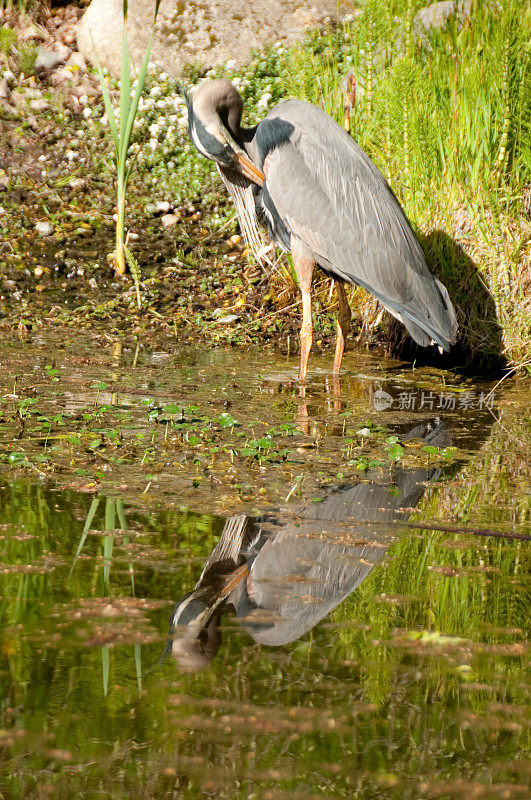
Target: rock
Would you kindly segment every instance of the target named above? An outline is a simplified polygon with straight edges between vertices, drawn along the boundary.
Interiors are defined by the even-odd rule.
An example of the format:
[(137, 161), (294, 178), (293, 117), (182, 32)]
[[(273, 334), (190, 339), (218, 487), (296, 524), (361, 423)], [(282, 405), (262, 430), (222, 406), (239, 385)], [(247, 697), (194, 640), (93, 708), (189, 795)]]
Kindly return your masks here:
[(35, 70), (51, 71), (60, 64), (63, 64), (65, 60), (61, 54), (42, 45), (38, 47), (36, 60), (35, 61)]
[(72, 178), (69, 182), (69, 187), (74, 190), (83, 189), (86, 187), (86, 181), (84, 178), (78, 177), (76, 178)]
[(179, 215), (168, 213), (169, 214), (164, 214), (161, 218), (162, 225), (166, 228), (170, 227), (178, 223), (180, 219)]
[(240, 318), (236, 315), (232, 314), (220, 317), (216, 319), (216, 321), (218, 325), (227, 325), (232, 324), (238, 321), (239, 319)]
[(3, 72), (3, 78), (7, 83), (10, 86), (16, 83), (16, 77), (14, 73), (10, 70), (8, 69)]
[(71, 94), (72, 94), (79, 99), (83, 97), (89, 98), (87, 97), (94, 94), (94, 90), (91, 84), (83, 83), (76, 86), (71, 89)]
[(65, 62), (67, 62), (71, 55), (72, 51), (70, 47), (59, 41), (54, 42), (54, 50), (61, 58)]
[(7, 80), (3, 79), (0, 79), (0, 98), (7, 98), (9, 95), (9, 88)]
[(60, 68), (53, 71), (50, 77), (50, 83), (54, 86), (61, 86), (67, 82), (71, 82), (75, 80), (75, 73), (69, 68), (65, 66), (65, 67)]
[(15, 281), (11, 280), (4, 280), (3, 283), (3, 289), (7, 291), (15, 291), (17, 287), (17, 285)]
[(159, 216), (164, 214), (168, 214), (171, 210), (171, 204), (167, 201), (157, 201), (154, 203), (150, 203), (146, 204), (144, 210), (147, 215), (154, 216)]
[(72, 52), (66, 63), (67, 68), (74, 70), (79, 70), (85, 72), (87, 71), (87, 66), (85, 58), (81, 52), (75, 51), (77, 52)]
[(19, 111), (23, 109), (27, 104), (27, 100), (25, 95), (23, 92), (16, 90), (11, 95), (10, 100)]
[[(186, 64), (199, 64), (207, 68), (232, 61), (236, 67), (250, 61), (253, 50), (260, 50), (278, 41), (287, 44), (300, 40), (307, 28), (320, 26), (327, 21), (335, 22), (356, 11), (354, 0), (323, 0), (318, 4), (311, 0), (257, 0), (253, 3), (243, 3), (239, 0), (183, 0), (161, 0), (151, 59), (163, 70), (177, 77)], [(77, 40), (79, 49), (85, 57), (94, 60), (94, 49), (100, 61), (115, 77), (119, 78), (122, 29), (122, 0), (93, 0), (77, 27)], [(153, 4), (140, 0), (129, 0), (128, 35), (132, 62), (140, 64), (144, 55), (152, 26)]]
[(68, 31), (70, 32), (66, 32), (63, 36), (63, 41), (68, 45), (72, 45), (75, 43), (76, 37), (75, 33), (72, 31)]
[(441, 0), (420, 10), (415, 17), (413, 23), (413, 28), (415, 37), (422, 42), (427, 41), (426, 33), (436, 30), (444, 28), (451, 17), (456, 16), (461, 21), (469, 17), (471, 5), (471, 0), (460, 0), (456, 3), (455, 0)]
[(39, 124), (36, 118), (33, 114), (29, 114), (26, 118), (26, 123), (30, 129), (36, 133), (40, 131)]
[(19, 34), (19, 40), (23, 42), (30, 41), (45, 41), (49, 36), (45, 30), (41, 27), (30, 24)]
[(54, 231), (54, 227), (52, 223), (48, 221), (39, 221), (35, 223), (34, 229), (37, 233), (42, 236), (48, 236), (52, 235)]
[(44, 94), (38, 89), (29, 87), (24, 90), (24, 96), (27, 101), (38, 99), (42, 99)]
[(38, 112), (43, 112), (49, 109), (49, 103), (43, 98), (39, 99), (35, 99), (30, 101), (30, 107), (33, 111)]

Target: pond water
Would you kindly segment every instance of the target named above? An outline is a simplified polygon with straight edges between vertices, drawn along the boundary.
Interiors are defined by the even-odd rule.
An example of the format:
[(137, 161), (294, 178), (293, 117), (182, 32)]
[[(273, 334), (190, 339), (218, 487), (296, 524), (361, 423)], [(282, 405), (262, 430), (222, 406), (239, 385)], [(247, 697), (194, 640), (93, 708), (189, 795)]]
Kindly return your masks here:
[(509, 379), (496, 386), (365, 354), (347, 353), (340, 383), (330, 380), (328, 357), (313, 356), (306, 393), (296, 387), (296, 360), (264, 352), (215, 349), (161, 339), (129, 347), (111, 335), (53, 334), (3, 343), (0, 370), (0, 798), (302, 798), (528, 798), (528, 703), (529, 407), (525, 389)]

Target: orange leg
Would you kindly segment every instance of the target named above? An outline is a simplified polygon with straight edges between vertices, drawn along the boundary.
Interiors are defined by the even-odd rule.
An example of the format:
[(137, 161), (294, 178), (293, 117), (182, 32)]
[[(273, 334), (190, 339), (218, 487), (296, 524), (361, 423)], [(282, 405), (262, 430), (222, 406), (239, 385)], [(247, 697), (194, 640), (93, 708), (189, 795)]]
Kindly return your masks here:
[(300, 383), (305, 381), (309, 356), (313, 340), (312, 308), (311, 299), (311, 283), (315, 262), (310, 250), (300, 240), (292, 239), (292, 252), (294, 265), (298, 278), (302, 296), (302, 308), (303, 316), (300, 334), (301, 348), (300, 356), (299, 377)]
[(309, 356), (313, 341), (313, 330), (311, 300), (311, 294), (309, 290), (304, 290), (301, 286), (302, 292), (303, 318), (300, 335), (301, 343), (301, 347), (299, 373), (299, 379), (302, 383), (305, 381)]
[(345, 344), (348, 333), (350, 329), (351, 313), (350, 307), (346, 295), (343, 283), (335, 280), (335, 286), (338, 298), (339, 305), (337, 321), (337, 332), (336, 347), (333, 368), (333, 375), (339, 375)]

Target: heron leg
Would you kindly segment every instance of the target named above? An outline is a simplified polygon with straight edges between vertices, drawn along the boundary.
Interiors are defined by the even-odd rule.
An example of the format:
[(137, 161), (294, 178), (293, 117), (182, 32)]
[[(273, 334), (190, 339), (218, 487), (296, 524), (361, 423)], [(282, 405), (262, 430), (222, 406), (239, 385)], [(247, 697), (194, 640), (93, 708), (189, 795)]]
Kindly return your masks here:
[(300, 355), (299, 378), (301, 382), (305, 381), (309, 356), (313, 340), (312, 308), (311, 299), (311, 284), (315, 261), (309, 249), (299, 240), (294, 239), (292, 243), (292, 252), (295, 270), (298, 278), (302, 296), (302, 310), (303, 314), (302, 325), (300, 333), (301, 349)]
[(337, 322), (337, 332), (336, 347), (333, 368), (333, 375), (339, 375), (347, 335), (350, 329), (351, 315), (351, 310), (346, 295), (343, 283), (335, 280), (335, 286), (339, 304)]

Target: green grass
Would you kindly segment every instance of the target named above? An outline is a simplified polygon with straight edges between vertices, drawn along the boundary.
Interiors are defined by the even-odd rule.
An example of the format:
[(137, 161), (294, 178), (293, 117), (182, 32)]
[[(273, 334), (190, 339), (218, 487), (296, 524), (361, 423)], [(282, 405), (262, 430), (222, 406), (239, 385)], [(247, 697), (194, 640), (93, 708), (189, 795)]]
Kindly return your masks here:
[[(342, 125), (344, 114), (341, 81), (351, 68), (357, 83), (356, 103), (351, 116), (351, 134), (374, 160), (398, 196), (421, 239), (432, 267), (446, 284), (458, 311), (463, 349), (474, 359), (504, 355), (511, 364), (530, 364), (531, 352), (529, 181), (531, 173), (531, 75), (530, 68), (531, 10), (525, 2), (510, 0), (497, 4), (481, 0), (474, 3), (471, 20), (464, 25), (452, 20), (443, 31), (432, 33), (422, 47), (413, 35), (412, 19), (423, 3), (368, 0), (357, 22), (288, 51), (281, 72), (287, 94), (300, 97), (322, 106)], [(361, 290), (353, 291), (363, 317), (366, 298)]]

